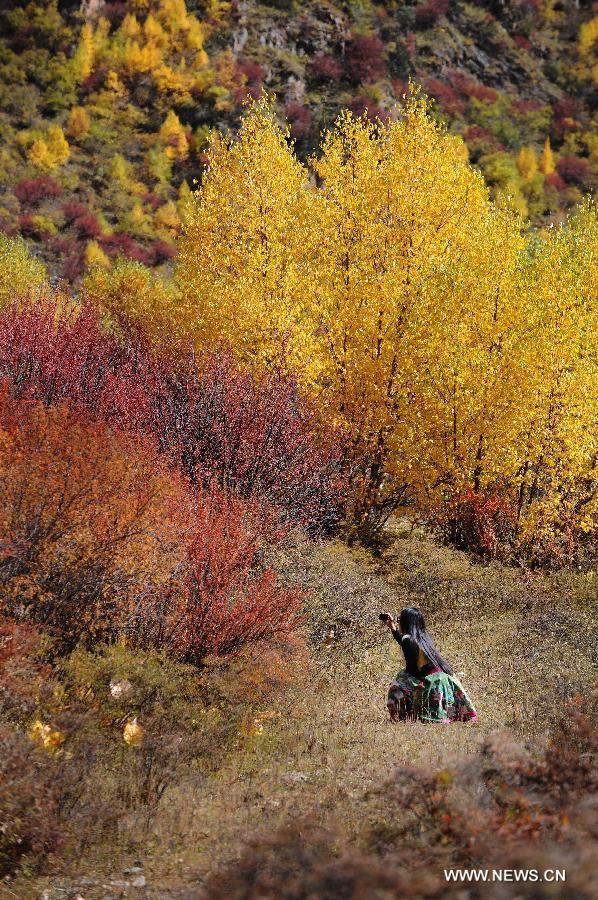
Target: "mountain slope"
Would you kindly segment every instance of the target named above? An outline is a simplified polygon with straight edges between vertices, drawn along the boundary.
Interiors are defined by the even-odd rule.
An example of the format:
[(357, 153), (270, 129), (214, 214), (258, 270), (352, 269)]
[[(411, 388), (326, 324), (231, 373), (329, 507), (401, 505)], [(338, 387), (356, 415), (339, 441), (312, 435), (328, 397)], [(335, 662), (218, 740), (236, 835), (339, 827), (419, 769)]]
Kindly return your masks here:
[(501, 193), (533, 224), (559, 217), (597, 184), (598, 146), (595, 112), (598, 77), (598, 3), (573, 0), (526, 0), (467, 3), (460, 0), (400, 0), (382, 3), (279, 0), (277, 4), (181, 0), (133, 0), (129, 2), (35, 0), (27, 3), (5, 3), (0, 10), (0, 118), (3, 140), (0, 155), (0, 229), (10, 234), (22, 234), (56, 275), (75, 281), (89, 265), (124, 255), (153, 266), (165, 264), (175, 253), (174, 243), (180, 226), (181, 202), (201, 173), (211, 130), (235, 131), (246, 95), (258, 96), (262, 89), (276, 92), (281, 116), (287, 118), (299, 153), (305, 156), (317, 149), (319, 134), (345, 106), (372, 117), (392, 115), (411, 78), (422, 85), (451, 129), (465, 138), (472, 162), (481, 168), (494, 192)]

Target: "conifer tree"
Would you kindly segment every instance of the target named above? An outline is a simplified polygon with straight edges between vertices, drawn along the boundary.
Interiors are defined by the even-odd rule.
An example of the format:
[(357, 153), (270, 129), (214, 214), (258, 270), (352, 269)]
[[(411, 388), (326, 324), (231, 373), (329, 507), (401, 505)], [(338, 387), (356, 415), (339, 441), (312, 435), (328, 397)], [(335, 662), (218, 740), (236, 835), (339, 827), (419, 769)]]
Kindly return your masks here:
[(547, 137), (544, 143), (539, 166), (540, 170), (545, 176), (553, 174), (556, 170), (556, 167), (549, 137)]
[(92, 71), (94, 62), (95, 52), (94, 38), (92, 29), (88, 22), (82, 26), (78, 45), (73, 60), (73, 65), (76, 79), (79, 83), (86, 80), (90, 75)]

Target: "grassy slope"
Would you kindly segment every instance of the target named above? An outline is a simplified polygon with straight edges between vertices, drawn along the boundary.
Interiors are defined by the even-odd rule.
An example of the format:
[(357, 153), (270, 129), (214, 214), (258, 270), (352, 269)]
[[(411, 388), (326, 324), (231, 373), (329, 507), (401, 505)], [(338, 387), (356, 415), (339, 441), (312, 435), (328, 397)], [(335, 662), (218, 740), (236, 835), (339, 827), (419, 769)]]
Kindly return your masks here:
[[(465, 555), (434, 545), (429, 539), (396, 526), (386, 549), (376, 558), (338, 543), (321, 547), (297, 546), (287, 556), (285, 567), (313, 589), (308, 623), (314, 650), (311, 672), (297, 672), (297, 683), (253, 744), (211, 779), (179, 785), (166, 794), (149, 830), (140, 813), (125, 833), (73, 863), (70, 875), (12, 885), (10, 896), (37, 896), (47, 887), (50, 900), (63, 896), (58, 889), (80, 890), (86, 899), (126, 895), (127, 890), (109, 882), (126, 879), (122, 872), (138, 858), (140, 844), (147, 888), (134, 896), (189, 897), (211, 871), (239, 853), (245, 837), (263, 827), (269, 829), (300, 816), (321, 823), (340, 823), (358, 845), (368, 835), (393, 827), (375, 791), (384, 780), (403, 767), (442, 768), (455, 760), (474, 759), (486, 737), (496, 729), (508, 729), (527, 742), (540, 742), (559, 710), (560, 699), (579, 691), (590, 677), (597, 631), (590, 618), (594, 581), (583, 576), (527, 576), (502, 567), (473, 565)], [(389, 679), (401, 664), (400, 651), (376, 621), (380, 609), (397, 609), (408, 602), (423, 605), (440, 646), (461, 673), (480, 714), (479, 725), (437, 728), (416, 724), (397, 726), (385, 721), (385, 693)], [(466, 789), (483, 798), (483, 781), (473, 779)], [(332, 624), (337, 626), (335, 640), (327, 646), (324, 638)]]

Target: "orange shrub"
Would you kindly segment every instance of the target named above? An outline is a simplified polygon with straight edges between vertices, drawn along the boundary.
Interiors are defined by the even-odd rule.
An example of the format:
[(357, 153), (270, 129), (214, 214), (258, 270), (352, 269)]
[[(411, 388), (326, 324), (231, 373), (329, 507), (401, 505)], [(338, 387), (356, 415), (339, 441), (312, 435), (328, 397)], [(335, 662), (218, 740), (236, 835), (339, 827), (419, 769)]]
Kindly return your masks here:
[(184, 558), (184, 532), (191, 508), (182, 481), (168, 469), (149, 443), (110, 429), (101, 423), (87, 421), (64, 405), (48, 409), (39, 403), (12, 404), (6, 395), (0, 398), (0, 582), (3, 612), (18, 620), (40, 624), (56, 634), (65, 650), (81, 641), (108, 640), (134, 626), (136, 612), (146, 594), (168, 581)]

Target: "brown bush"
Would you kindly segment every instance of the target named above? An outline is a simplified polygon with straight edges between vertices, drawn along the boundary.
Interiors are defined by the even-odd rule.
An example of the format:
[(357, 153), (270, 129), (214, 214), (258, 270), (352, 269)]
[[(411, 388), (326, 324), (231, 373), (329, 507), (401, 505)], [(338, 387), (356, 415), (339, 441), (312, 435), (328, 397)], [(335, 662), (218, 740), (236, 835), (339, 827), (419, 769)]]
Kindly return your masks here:
[(48, 854), (58, 846), (60, 830), (57, 818), (57, 801), (52, 763), (28, 738), (5, 727), (0, 727), (0, 875), (12, 874), (26, 858), (29, 865), (39, 866)]
[(31, 625), (18, 623), (0, 617), (0, 717), (21, 723), (32, 713), (35, 706), (37, 694), (41, 684), (49, 672), (49, 666), (43, 662), (43, 650), (47, 648), (48, 641)]
[(348, 847), (338, 833), (302, 821), (280, 830), (270, 837), (257, 838), (251, 842), (241, 857), (224, 870), (211, 877), (199, 897), (203, 900), (277, 900), (340, 900), (344, 898), (356, 900), (387, 900), (394, 897), (440, 897), (442, 889), (438, 878), (423, 872), (418, 876)]

